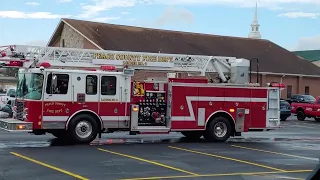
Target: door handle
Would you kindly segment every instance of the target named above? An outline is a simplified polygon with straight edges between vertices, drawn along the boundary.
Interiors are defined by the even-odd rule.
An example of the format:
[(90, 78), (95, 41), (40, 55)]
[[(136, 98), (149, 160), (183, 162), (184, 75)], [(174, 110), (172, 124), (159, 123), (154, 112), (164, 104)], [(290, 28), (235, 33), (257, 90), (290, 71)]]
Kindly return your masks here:
[(122, 87), (120, 87), (120, 103), (122, 103)]

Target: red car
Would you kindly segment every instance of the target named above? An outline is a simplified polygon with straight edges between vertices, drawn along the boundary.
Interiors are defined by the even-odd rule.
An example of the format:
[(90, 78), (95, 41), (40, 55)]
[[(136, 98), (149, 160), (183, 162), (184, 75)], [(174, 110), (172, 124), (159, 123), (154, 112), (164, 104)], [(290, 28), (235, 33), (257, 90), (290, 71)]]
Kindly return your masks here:
[(302, 95), (304, 96), (299, 97), (299, 102), (292, 102), (291, 105), (291, 112), (294, 114), (296, 114), (298, 120), (303, 121), (304, 121), (306, 117), (310, 118), (314, 118), (316, 121), (320, 122), (320, 96), (319, 96), (316, 98), (312, 97), (314, 96), (306, 95)]

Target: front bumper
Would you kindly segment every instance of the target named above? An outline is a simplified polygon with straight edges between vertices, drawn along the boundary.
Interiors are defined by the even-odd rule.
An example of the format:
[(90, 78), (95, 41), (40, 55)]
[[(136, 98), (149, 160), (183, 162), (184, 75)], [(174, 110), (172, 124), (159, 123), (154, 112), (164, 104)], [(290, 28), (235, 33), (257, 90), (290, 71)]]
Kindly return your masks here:
[(18, 120), (12, 118), (8, 118), (6, 119), (0, 119), (0, 129), (11, 132), (32, 132), (33, 130), (33, 123), (31, 122), (26, 122)]
[(280, 111), (280, 116), (283, 117), (287, 117), (291, 116), (291, 111), (289, 110), (285, 110), (287, 111)]

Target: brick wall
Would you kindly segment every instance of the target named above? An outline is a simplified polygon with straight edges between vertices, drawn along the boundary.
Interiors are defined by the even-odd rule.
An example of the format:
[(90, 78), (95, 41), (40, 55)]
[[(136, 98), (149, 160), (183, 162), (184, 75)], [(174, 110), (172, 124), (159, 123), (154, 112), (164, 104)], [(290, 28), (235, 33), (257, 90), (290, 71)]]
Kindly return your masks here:
[(320, 78), (303, 77), (293, 76), (287, 76), (281, 77), (283, 76), (267, 75), (262, 75), (262, 82), (265, 83), (276, 82), (280, 82), (284, 83), (287, 87), (286, 89), (282, 90), (281, 94), (281, 98), (287, 98), (289, 88), (288, 86), (291, 86), (291, 90), (291, 94), (305, 94), (307, 89), (308, 92), (309, 90), (309, 94), (315, 97), (320, 95)]

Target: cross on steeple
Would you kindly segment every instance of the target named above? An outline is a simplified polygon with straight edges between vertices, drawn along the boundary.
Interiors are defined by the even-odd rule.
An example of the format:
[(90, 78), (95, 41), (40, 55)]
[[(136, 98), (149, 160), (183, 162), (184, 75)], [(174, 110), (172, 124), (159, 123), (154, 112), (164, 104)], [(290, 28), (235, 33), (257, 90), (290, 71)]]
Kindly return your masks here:
[(251, 32), (250, 32), (248, 37), (251, 38), (260, 39), (261, 37), (261, 33), (260, 35), (259, 28), (260, 26), (258, 22), (257, 9), (257, 2), (256, 4), (254, 16), (253, 23), (252, 21), (251, 28)]

